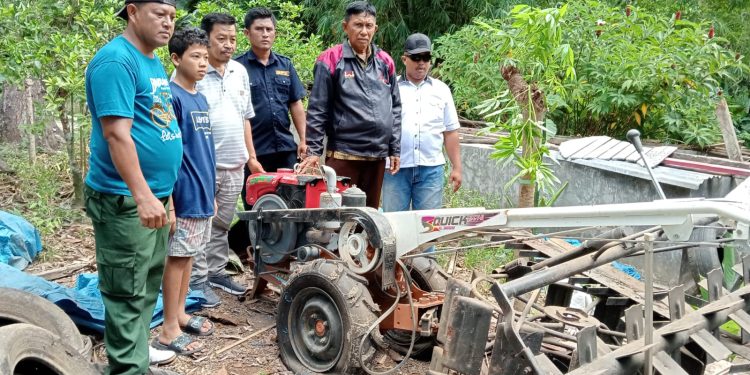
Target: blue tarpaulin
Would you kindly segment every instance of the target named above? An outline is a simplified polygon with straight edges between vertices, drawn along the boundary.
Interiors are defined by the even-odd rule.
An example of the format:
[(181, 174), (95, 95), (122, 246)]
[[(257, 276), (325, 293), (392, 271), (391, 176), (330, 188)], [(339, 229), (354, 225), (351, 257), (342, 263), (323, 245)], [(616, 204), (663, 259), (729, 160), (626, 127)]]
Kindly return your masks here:
[[(64, 286), (24, 272), (8, 265), (0, 263), (0, 287), (4, 287), (22, 290), (46, 298), (64, 310), (77, 325), (99, 332), (104, 332), (104, 307), (98, 287), (98, 278), (96, 274), (79, 274), (74, 288), (68, 288)], [(186, 302), (186, 310), (190, 312), (199, 309), (204, 299), (202, 291), (189, 291)], [(151, 329), (161, 324), (163, 320), (163, 306), (161, 294), (159, 295), (151, 324)]]
[(641, 280), (642, 278), (640, 274), (635, 267), (616, 261), (612, 261), (612, 266), (621, 271), (636, 279), (637, 280)]
[(40, 233), (29, 222), (22, 218), (4, 211), (0, 210), (0, 263), (8, 264), (18, 269), (23, 269), (28, 266), (42, 249), (42, 243)]
[[(620, 271), (625, 273), (637, 280), (641, 280), (641, 276), (635, 267), (614, 260), (611, 264), (612, 266)], [(572, 245), (577, 247), (581, 245), (580, 241), (576, 239), (565, 239), (565, 241)]]

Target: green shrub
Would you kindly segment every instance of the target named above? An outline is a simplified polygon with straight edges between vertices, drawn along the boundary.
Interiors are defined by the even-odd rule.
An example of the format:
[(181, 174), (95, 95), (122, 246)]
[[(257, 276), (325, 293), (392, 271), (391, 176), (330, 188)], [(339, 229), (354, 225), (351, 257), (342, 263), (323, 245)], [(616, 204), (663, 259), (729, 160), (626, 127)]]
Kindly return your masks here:
[[(597, 1), (576, 1), (569, 4), (567, 14), (559, 21), (563, 32), (561, 45), (570, 45), (575, 59), (575, 79), (565, 80), (566, 71), (558, 71), (558, 81), (536, 81), (547, 97), (548, 117), (556, 126), (558, 134), (573, 135), (607, 134), (620, 137), (630, 128), (639, 128), (645, 137), (704, 146), (717, 142), (720, 138), (715, 115), (716, 95), (723, 90), (730, 101), (738, 124), (743, 122), (743, 104), (734, 97), (744, 98), (744, 109), (748, 105), (747, 95), (735, 86), (749, 75), (740, 55), (726, 48), (727, 40), (720, 37), (708, 38), (709, 23), (693, 22), (667, 15), (656, 15), (632, 6), (629, 16), (624, 7), (613, 7)], [(458, 108), (475, 118), (478, 114), (477, 106), (489, 99), (507, 98), (507, 87), (498, 68), (521, 52), (534, 47), (497, 42), (505, 36), (517, 33), (519, 26), (511, 16), (506, 19), (481, 20), (439, 40), (437, 52), (442, 61), (436, 73), (452, 85)], [(523, 72), (532, 77), (532, 71)], [(515, 113), (509, 111), (508, 119)]]
[(303, 34), (304, 26), (300, 18), (303, 10), (302, 6), (289, 1), (278, 2), (269, 0), (239, 0), (226, 2), (202, 1), (196, 4), (196, 8), (177, 23), (182, 24), (190, 24), (196, 27), (200, 27), (200, 21), (204, 15), (214, 12), (222, 12), (232, 14), (237, 20), (237, 55), (244, 53), (250, 48), (249, 42), (242, 32), (244, 28), (244, 17), (249, 8), (262, 6), (271, 9), (277, 17), (276, 36), (273, 49), (275, 52), (289, 57), (293, 62), (302, 82), (312, 82), (313, 66), (318, 55), (322, 50), (322, 45), (319, 37), (314, 34), (308, 36)]

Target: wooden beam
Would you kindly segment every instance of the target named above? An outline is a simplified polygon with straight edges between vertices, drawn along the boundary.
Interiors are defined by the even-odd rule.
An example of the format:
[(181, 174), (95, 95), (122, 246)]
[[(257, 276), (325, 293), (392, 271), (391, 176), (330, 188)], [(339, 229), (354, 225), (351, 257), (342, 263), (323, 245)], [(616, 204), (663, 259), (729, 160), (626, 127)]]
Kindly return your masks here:
[(670, 158), (665, 158), (661, 165), (678, 168), (713, 174), (737, 176), (750, 176), (750, 169), (740, 168), (722, 165), (705, 163), (680, 159)]
[(742, 161), (742, 151), (738, 142), (733, 122), (726, 101), (724, 97), (720, 97), (719, 102), (716, 109), (716, 113), (724, 141), (724, 143), (729, 159), (740, 161)]

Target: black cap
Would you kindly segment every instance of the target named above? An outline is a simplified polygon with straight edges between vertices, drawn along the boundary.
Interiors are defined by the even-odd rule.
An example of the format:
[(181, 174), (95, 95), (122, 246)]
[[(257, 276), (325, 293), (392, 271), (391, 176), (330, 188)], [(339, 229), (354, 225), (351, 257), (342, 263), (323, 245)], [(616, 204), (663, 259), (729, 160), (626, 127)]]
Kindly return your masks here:
[(126, 20), (128, 19), (127, 8), (127, 4), (138, 3), (144, 3), (153, 2), (166, 4), (171, 6), (176, 7), (176, 0), (126, 0), (124, 6), (118, 11), (117, 11), (115, 15)]
[(430, 39), (426, 35), (419, 33), (414, 33), (407, 38), (405, 44), (405, 52), (410, 55), (422, 53), (427, 52), (431, 52), (431, 43)]

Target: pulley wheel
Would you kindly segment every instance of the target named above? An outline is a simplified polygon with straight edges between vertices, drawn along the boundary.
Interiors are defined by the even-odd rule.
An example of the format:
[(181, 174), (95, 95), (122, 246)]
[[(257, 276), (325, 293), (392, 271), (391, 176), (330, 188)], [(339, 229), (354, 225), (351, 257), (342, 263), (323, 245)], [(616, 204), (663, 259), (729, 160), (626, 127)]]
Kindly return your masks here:
[(363, 227), (356, 222), (351, 221), (346, 223), (340, 228), (338, 244), (339, 255), (347, 264), (351, 270), (358, 274), (362, 274), (370, 272), (375, 269), (380, 260), (380, 250), (373, 248), (369, 241), (368, 236)]

